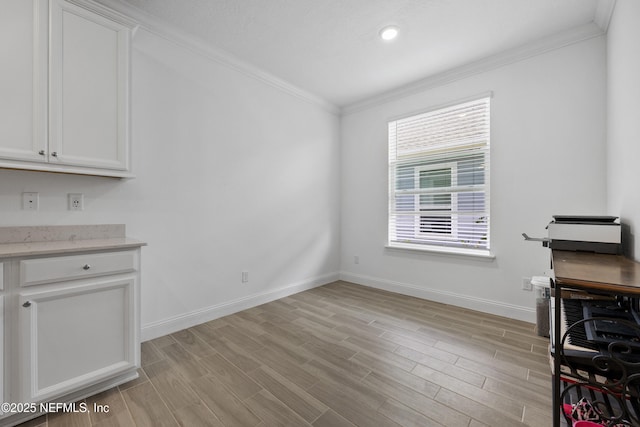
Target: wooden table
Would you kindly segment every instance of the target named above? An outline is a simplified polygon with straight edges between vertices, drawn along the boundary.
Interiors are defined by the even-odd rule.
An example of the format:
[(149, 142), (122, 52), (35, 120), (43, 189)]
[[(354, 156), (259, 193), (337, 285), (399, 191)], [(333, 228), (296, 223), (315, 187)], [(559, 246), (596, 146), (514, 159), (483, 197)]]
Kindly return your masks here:
[[(599, 254), (593, 253), (552, 250), (552, 265), (554, 272), (555, 304), (554, 345), (558, 346), (562, 341), (560, 326), (561, 318), (561, 288), (568, 288), (608, 294), (624, 295), (640, 297), (640, 263), (636, 262), (621, 255)], [(554, 349), (555, 354), (554, 361), (553, 403), (553, 427), (560, 427), (560, 382), (561, 362), (558, 349)]]

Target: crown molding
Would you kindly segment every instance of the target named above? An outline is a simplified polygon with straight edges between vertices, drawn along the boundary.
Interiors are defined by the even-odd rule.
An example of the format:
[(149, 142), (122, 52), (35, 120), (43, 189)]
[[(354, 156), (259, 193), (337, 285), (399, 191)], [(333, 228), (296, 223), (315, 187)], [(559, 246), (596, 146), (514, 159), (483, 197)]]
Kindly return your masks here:
[(342, 114), (347, 115), (393, 101), (423, 91), (459, 80), (533, 57), (567, 46), (605, 34), (601, 27), (592, 22), (526, 44), (449, 70), (408, 84), (343, 107)]
[(615, 6), (616, 0), (598, 0), (594, 21), (605, 33), (607, 32), (613, 13)]
[(67, 2), (91, 11), (108, 19), (116, 21), (132, 30), (132, 34), (137, 30), (138, 24), (137, 22), (126, 15), (114, 9), (91, 0), (66, 0)]
[(389, 102), (394, 100), (520, 61), (557, 49), (605, 34), (612, 16), (616, 0), (598, 0), (594, 21), (526, 44), (413, 82), (342, 107), (336, 105), (323, 98), (296, 86), (238, 58), (227, 51), (213, 47), (202, 40), (121, 0), (100, 0), (99, 4), (92, 0), (68, 0), (75, 3), (92, 5), (95, 10), (104, 13), (116, 13), (135, 22), (134, 35), (139, 26), (150, 33), (202, 57), (262, 82), (290, 95), (318, 106), (334, 115), (346, 115)]
[[(339, 107), (322, 98), (241, 60), (228, 52), (211, 46), (199, 38), (187, 34), (182, 30), (135, 7), (118, 0), (99, 0), (102, 4), (116, 12), (132, 19), (143, 29), (150, 33), (202, 57), (262, 82), (297, 98), (316, 105), (334, 115), (338, 115), (342, 112)], [(77, 2), (86, 0), (73, 0)]]

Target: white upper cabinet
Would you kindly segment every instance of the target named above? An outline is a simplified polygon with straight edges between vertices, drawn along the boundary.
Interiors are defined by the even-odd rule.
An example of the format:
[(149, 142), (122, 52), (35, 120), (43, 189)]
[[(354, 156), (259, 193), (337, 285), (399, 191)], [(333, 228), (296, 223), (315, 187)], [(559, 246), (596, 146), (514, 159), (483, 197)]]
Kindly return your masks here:
[(129, 110), (130, 55), (131, 22), (94, 3), (77, 0), (3, 0), (0, 16), (0, 60), (10, 66), (0, 79), (0, 124), (0, 167), (110, 176), (130, 177)]
[(128, 95), (130, 30), (125, 26), (62, 0), (52, 0), (50, 12), (51, 16), (50, 41), (51, 53), (50, 76), (50, 122), (49, 155), (61, 164), (123, 170), (128, 170)]
[(46, 161), (47, 121), (47, 35), (46, 31), (47, 21), (47, 10), (46, 3), (26, 0), (3, 0), (0, 6), (0, 61), (2, 65), (0, 73), (0, 159), (19, 160), (42, 163)]

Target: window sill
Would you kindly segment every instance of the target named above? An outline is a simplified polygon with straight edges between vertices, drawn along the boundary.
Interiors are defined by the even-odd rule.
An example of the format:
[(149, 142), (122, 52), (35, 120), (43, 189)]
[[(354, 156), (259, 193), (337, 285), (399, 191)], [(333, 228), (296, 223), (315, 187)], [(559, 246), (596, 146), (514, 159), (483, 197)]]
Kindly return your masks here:
[(433, 246), (425, 246), (409, 244), (395, 243), (391, 243), (384, 246), (388, 249), (395, 250), (402, 250), (432, 253), (444, 255), (462, 256), (465, 257), (481, 258), (491, 260), (495, 259), (495, 255), (488, 250), (480, 249), (474, 249), (452, 248)]

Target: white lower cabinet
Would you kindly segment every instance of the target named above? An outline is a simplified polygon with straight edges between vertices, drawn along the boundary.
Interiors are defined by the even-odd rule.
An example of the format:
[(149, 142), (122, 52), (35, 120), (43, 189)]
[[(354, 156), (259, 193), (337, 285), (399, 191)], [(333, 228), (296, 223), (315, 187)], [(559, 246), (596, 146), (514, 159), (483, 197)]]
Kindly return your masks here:
[(137, 367), (137, 335), (134, 328), (136, 279), (133, 275), (114, 279), (105, 279), (64, 286), (37, 286), (20, 293), (18, 298), (19, 312), (19, 331), (22, 371), (21, 402), (41, 401), (65, 394)]
[[(4, 268), (3, 263), (0, 263), (0, 403), (6, 402), (4, 391), (4, 368), (5, 370), (4, 361), (4, 293)], [(0, 406), (0, 418), (3, 414), (3, 410)]]
[[(51, 402), (60, 403), (73, 402), (137, 377), (137, 369), (140, 364), (140, 322), (139, 311), (140, 273), (140, 247), (117, 250), (113, 249), (76, 254), (61, 253), (55, 256), (34, 256), (0, 259), (0, 368), (0, 401), (21, 405), (32, 404), (39, 409), (43, 403)], [(0, 415), (0, 426), (15, 425), (39, 414), (14, 412)]]

